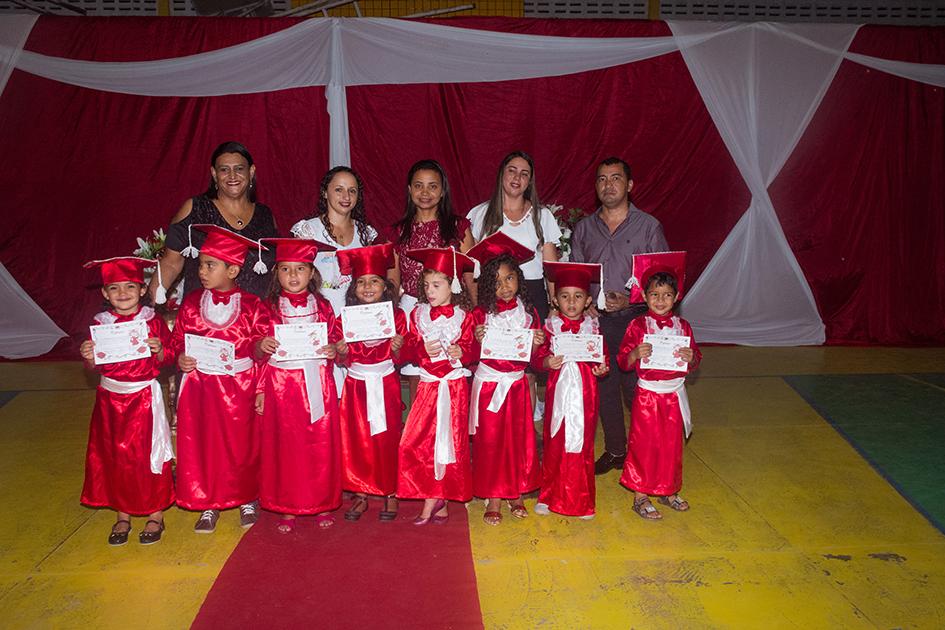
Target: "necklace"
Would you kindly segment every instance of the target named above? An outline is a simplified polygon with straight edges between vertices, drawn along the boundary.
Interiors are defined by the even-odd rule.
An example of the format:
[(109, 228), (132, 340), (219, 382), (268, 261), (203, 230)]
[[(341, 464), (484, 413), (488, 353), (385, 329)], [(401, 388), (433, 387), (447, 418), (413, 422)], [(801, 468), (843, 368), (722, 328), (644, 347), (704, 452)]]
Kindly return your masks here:
[(529, 217), (531, 213), (532, 208), (530, 206), (529, 208), (520, 219), (516, 220), (511, 220), (506, 214), (505, 217), (506, 221), (508, 221), (509, 225), (514, 227), (520, 225), (526, 221)]

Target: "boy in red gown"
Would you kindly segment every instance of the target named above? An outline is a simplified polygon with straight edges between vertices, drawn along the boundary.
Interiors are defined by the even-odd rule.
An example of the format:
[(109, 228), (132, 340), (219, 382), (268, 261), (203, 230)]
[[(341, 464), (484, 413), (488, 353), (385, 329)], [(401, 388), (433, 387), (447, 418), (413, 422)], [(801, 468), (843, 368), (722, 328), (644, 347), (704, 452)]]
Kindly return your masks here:
[[(241, 527), (251, 527), (257, 519), (256, 501), (259, 489), (259, 458), (258, 419), (254, 411), (257, 370), (253, 357), (255, 342), (269, 333), (269, 313), (258, 297), (238, 287), (235, 282), (250, 246), (262, 248), (258, 243), (216, 225), (192, 225), (208, 234), (199, 255), (199, 278), (204, 290), (191, 292), (182, 301), (170, 344), (183, 374), (177, 408), (178, 432), (177, 498), (181, 508), (202, 512), (195, 525), (195, 532), (208, 534), (214, 531), (221, 510), (241, 506)], [(233, 343), (234, 354), (218, 366), (202, 365), (186, 352), (188, 343), (202, 343), (201, 339), (187, 340), (188, 335)]]

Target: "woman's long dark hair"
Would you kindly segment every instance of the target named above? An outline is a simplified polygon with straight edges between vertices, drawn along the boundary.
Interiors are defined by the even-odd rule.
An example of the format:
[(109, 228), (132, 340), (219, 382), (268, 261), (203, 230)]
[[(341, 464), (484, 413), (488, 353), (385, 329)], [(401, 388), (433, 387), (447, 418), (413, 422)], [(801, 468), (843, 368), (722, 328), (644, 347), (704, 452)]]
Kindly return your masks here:
[(540, 246), (544, 244), (543, 231), (541, 227), (541, 207), (538, 197), (535, 176), (534, 162), (531, 156), (523, 151), (515, 151), (505, 156), (500, 165), (497, 174), (495, 187), (486, 212), (483, 219), (482, 230), (479, 240), (496, 232), (500, 229), (504, 222), (503, 207), (503, 195), (502, 180), (507, 166), (514, 158), (521, 158), (528, 163), (530, 171), (529, 183), (524, 193), (524, 199), (531, 203), (531, 217)]
[(441, 179), (442, 195), (437, 207), (436, 214), (440, 237), (442, 241), (439, 245), (447, 247), (460, 244), (462, 237), (458, 232), (458, 217), (454, 214), (451, 199), (450, 189), (446, 173), (438, 162), (432, 159), (426, 159), (416, 162), (410, 169), (407, 176), (406, 204), (403, 218), (393, 224), (399, 235), (398, 242), (405, 247), (409, 241), (417, 211), (417, 208), (412, 199), (411, 191), (412, 181), (418, 171), (425, 170), (436, 172)]
[(319, 187), (318, 210), (317, 214), (331, 238), (337, 242), (327, 215), (327, 201), (326, 196), (329, 184), (335, 175), (342, 172), (351, 174), (355, 178), (358, 191), (358, 199), (351, 213), (351, 217), (355, 224), (362, 246), (373, 244), (373, 239), (369, 239), (368, 227), (364, 207), (364, 189), (362, 180), (354, 170), (346, 166), (336, 166), (328, 171), (323, 178)]
[[(228, 141), (219, 145), (212, 154), (210, 160), (211, 167), (216, 168), (216, 161), (222, 154), (229, 153), (233, 153), (241, 155), (248, 163), (249, 168), (254, 165), (254, 161), (248, 149), (241, 143), (234, 141)], [(216, 199), (218, 193), (216, 181), (211, 174), (207, 191), (203, 194), (210, 199)], [(248, 200), (254, 203), (256, 202), (256, 180), (254, 175), (250, 181), (248, 189)]]
[(516, 296), (522, 300), (527, 312), (531, 313), (533, 306), (530, 300), (522, 270), (516, 260), (507, 254), (503, 254), (486, 262), (482, 267), (479, 279), (478, 300), (478, 305), (482, 306), (488, 313), (497, 313), (497, 307), (496, 282), (499, 269), (505, 263), (518, 275), (518, 288)]

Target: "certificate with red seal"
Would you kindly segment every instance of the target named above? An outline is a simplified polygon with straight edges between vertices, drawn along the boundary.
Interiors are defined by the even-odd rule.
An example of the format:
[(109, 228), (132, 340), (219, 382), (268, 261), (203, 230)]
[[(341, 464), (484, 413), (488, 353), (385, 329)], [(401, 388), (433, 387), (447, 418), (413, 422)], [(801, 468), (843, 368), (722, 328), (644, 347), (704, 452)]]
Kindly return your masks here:
[(91, 339), (94, 344), (94, 364), (100, 365), (140, 359), (149, 357), (151, 353), (146, 341), (148, 337), (148, 329), (146, 320), (134, 320), (126, 322), (90, 326)]
[(324, 358), (320, 350), (328, 343), (327, 323), (323, 322), (313, 323), (279, 324), (274, 325), (274, 338), (280, 343), (272, 357), (277, 361), (285, 361)]
[(652, 344), (652, 356), (640, 359), (642, 368), (682, 372), (688, 372), (688, 363), (682, 360), (676, 352), (681, 348), (688, 348), (690, 344), (690, 336), (651, 334), (645, 334), (642, 342)]
[(552, 353), (556, 356), (562, 356), (565, 361), (600, 363), (604, 361), (603, 344), (603, 337), (599, 334), (561, 334), (552, 336)]
[(185, 337), (185, 355), (195, 359), (197, 365), (197, 369), (204, 373), (232, 375), (236, 373), (234, 368), (235, 354), (235, 345), (231, 342), (204, 336), (195, 335), (187, 333)]
[(515, 329), (487, 326), (485, 334), (481, 344), (480, 359), (487, 359), (519, 361), (526, 361), (530, 359), (534, 333), (533, 329)]
[(392, 338), (396, 333), (395, 328), (393, 307), (390, 301), (344, 307), (341, 313), (343, 337), (346, 342), (353, 342)]

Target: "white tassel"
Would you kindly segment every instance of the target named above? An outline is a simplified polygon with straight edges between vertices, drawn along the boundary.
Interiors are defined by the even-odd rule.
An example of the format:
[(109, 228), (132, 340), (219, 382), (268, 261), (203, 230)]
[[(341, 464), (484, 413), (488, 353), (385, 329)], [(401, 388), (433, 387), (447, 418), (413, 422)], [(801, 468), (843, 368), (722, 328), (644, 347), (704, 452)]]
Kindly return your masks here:
[(600, 280), (600, 289), (597, 298), (597, 306), (598, 310), (602, 311), (606, 311), (606, 299), (604, 287), (604, 283), (603, 264), (601, 264), (599, 282)]
[(192, 239), (192, 225), (188, 225), (188, 246), (180, 253), (184, 257), (197, 258), (200, 252), (193, 246)]
[(462, 286), (459, 279), (459, 274), (456, 263), (456, 250), (452, 248), (453, 268), (453, 278), (451, 284), (451, 293), (458, 294), (462, 292)]
[(258, 242), (258, 261), (254, 264), (253, 269), (254, 272), (261, 275), (268, 273), (268, 268), (266, 264), (262, 261), (262, 247), (261, 242)]
[(474, 269), (473, 273), (474, 279), (478, 279), (481, 274), (481, 267), (480, 263), (478, 259), (473, 258), (472, 261), (473, 261)]
[(158, 286), (155, 293), (155, 303), (159, 305), (167, 303), (167, 295), (165, 287), (163, 285), (160, 262), (157, 260), (157, 270), (156, 268)]

